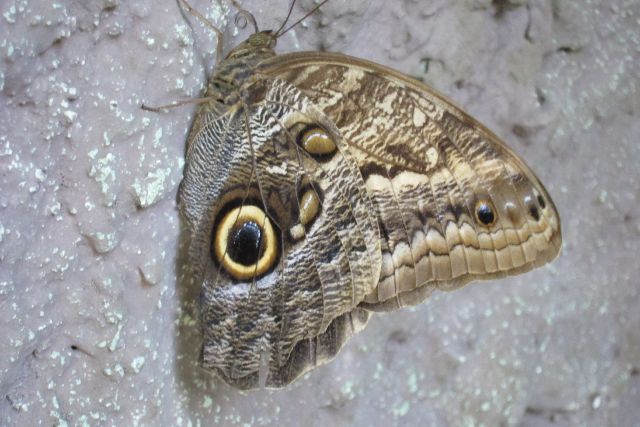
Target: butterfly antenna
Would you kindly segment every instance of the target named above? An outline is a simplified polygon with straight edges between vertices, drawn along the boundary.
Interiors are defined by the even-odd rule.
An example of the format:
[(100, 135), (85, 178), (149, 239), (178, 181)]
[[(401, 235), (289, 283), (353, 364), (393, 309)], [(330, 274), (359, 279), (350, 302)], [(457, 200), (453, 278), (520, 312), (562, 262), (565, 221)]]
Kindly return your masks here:
[(276, 37), (279, 37), (283, 35), (302, 22), (311, 15), (317, 11), (321, 7), (330, 0), (324, 0), (309, 12), (297, 21), (291, 25), (286, 29), (284, 31), (276, 33)]
[(296, 0), (293, 0), (290, 7), (287, 15), (283, 23), (282, 24), (275, 33), (275, 34), (276, 39), (279, 35), (280, 31), (284, 28), (291, 16), (296, 2)]
[(240, 25), (240, 19), (243, 18), (247, 20), (254, 28), (255, 33), (259, 32), (258, 26), (254, 16), (250, 12), (245, 9), (235, 0), (230, 0), (233, 5), (238, 11), (235, 18), (235, 25), (241, 28), (245, 28), (245, 25)]

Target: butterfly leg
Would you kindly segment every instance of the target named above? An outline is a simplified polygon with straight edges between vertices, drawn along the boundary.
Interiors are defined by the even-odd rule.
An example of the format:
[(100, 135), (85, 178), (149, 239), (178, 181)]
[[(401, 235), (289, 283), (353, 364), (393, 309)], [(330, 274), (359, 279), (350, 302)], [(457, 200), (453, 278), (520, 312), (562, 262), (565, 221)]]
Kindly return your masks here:
[(156, 112), (158, 113), (163, 112), (166, 110), (190, 104), (201, 104), (209, 102), (215, 99), (215, 97), (204, 97), (200, 98), (194, 98), (180, 101), (155, 107), (153, 107), (143, 104), (141, 106), (142, 109), (146, 111)]
[(189, 13), (198, 19), (209, 28), (216, 33), (217, 37), (216, 58), (216, 64), (220, 64), (223, 59), (223, 32), (219, 29), (210, 21), (203, 15), (194, 8), (185, 0), (179, 0), (179, 1), (187, 11)]

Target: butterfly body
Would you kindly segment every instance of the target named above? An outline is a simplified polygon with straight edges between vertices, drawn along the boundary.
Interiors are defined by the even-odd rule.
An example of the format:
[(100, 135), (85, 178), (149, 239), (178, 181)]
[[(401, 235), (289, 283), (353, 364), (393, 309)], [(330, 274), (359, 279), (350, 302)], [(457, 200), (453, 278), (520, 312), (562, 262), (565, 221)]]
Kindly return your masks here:
[(202, 364), (237, 388), (282, 387), (308, 370), (334, 357), (344, 343), (365, 325), (371, 311), (384, 311), (420, 302), (436, 289), (453, 289), (475, 279), (495, 278), (522, 272), (552, 260), (557, 254), (561, 243), (559, 218), (547, 192), (529, 168), (490, 132), (441, 95), (393, 70), (345, 55), (315, 52), (275, 55), (275, 36), (270, 32), (257, 33), (233, 50), (214, 72), (205, 95), (212, 100), (200, 108), (189, 136), (185, 171), (179, 194), (181, 211), (190, 233), (190, 261), (197, 281), (202, 284), (200, 315), (203, 333)]

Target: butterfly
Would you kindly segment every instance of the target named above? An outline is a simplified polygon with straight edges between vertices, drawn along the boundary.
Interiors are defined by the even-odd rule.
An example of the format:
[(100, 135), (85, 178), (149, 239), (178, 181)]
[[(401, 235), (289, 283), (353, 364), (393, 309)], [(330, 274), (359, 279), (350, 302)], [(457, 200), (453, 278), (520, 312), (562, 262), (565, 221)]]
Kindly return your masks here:
[[(195, 280), (201, 287), (199, 304), (202, 335), (201, 364), (237, 389), (282, 388), (306, 372), (334, 358), (344, 344), (365, 326), (372, 313), (418, 304), (436, 290), (453, 290), (473, 280), (493, 279), (524, 272), (552, 261), (559, 253), (562, 241), (559, 215), (546, 189), (528, 166), (494, 134), (437, 91), (401, 73), (381, 65), (337, 53), (319, 52), (275, 53), (276, 42), (287, 30), (256, 31), (217, 62), (188, 136), (184, 174), (178, 193), (180, 211), (189, 237), (188, 261)], [(189, 12), (203, 19), (185, 0), (180, 2)], [(255, 24), (250, 14), (239, 10)]]

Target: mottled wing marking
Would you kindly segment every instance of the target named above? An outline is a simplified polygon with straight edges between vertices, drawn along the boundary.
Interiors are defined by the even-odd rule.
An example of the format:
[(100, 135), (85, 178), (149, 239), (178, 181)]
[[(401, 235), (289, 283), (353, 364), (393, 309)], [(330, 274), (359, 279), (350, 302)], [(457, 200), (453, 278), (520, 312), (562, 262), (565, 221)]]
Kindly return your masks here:
[[(452, 289), (474, 279), (486, 279), (519, 273), (550, 261), (558, 254), (561, 242), (560, 221), (549, 195), (530, 169), (494, 135), (438, 93), (392, 70), (340, 54), (304, 53), (274, 56), (272, 33), (256, 33), (232, 51), (215, 72), (206, 92), (213, 101), (201, 105), (189, 136), (184, 176), (179, 193), (180, 205), (190, 236), (189, 257), (196, 282), (202, 284), (200, 319), (203, 333), (202, 366), (213, 370), (228, 383), (240, 388), (282, 387), (310, 369), (333, 358), (348, 339), (366, 324), (370, 310), (387, 310), (420, 302), (435, 289)], [(249, 246), (235, 245), (237, 236), (249, 222), (241, 213), (246, 206), (262, 224)], [(239, 247), (255, 258), (242, 265), (225, 262)], [(311, 212), (302, 206), (306, 196), (315, 201)], [(253, 265), (268, 265), (253, 275), (246, 269)], [(264, 230), (270, 248), (260, 239)], [(307, 131), (315, 135), (308, 146)]]
[[(263, 65), (261, 72), (287, 80), (306, 94), (336, 125), (356, 158), (370, 195), (375, 204), (382, 236), (383, 262), (378, 288), (365, 300), (369, 309), (388, 309), (419, 302), (435, 288), (452, 289), (474, 279), (488, 279), (522, 272), (549, 261), (558, 254), (561, 239), (559, 218), (545, 189), (526, 165), (492, 134), (443, 97), (397, 73), (374, 64), (337, 54), (314, 53), (285, 55)], [(475, 203), (485, 199), (498, 209), (497, 223), (490, 228), (479, 224), (475, 217)], [(548, 201), (539, 221), (531, 220), (525, 201), (535, 197), (538, 192)]]
[[(226, 381), (240, 388), (255, 388), (258, 384), (265, 353), (268, 357), (265, 385), (269, 387), (283, 386), (311, 368), (333, 357), (346, 341), (366, 324), (368, 317), (366, 310), (354, 309), (376, 286), (381, 261), (380, 238), (372, 204), (355, 162), (335, 126), (298, 90), (283, 80), (264, 80), (247, 89), (256, 102), (224, 116), (202, 115), (194, 127), (188, 144), (187, 161), (180, 196), (185, 217), (194, 229), (190, 250), (191, 259), (204, 262), (194, 268), (203, 284), (203, 302), (201, 317), (204, 323), (203, 366), (214, 370)], [(257, 198), (271, 222), (280, 230), (280, 264), (265, 277), (245, 284), (231, 280), (219, 266), (214, 265), (208, 255), (215, 218), (227, 201), (228, 194), (240, 194), (244, 203)], [(340, 151), (328, 161), (320, 164), (297, 145), (295, 133), (305, 124), (319, 124), (331, 134)], [(306, 230), (300, 240), (294, 240), (286, 233), (298, 222), (299, 192), (306, 181), (322, 198), (322, 215)], [(213, 167), (225, 163), (225, 168)]]

